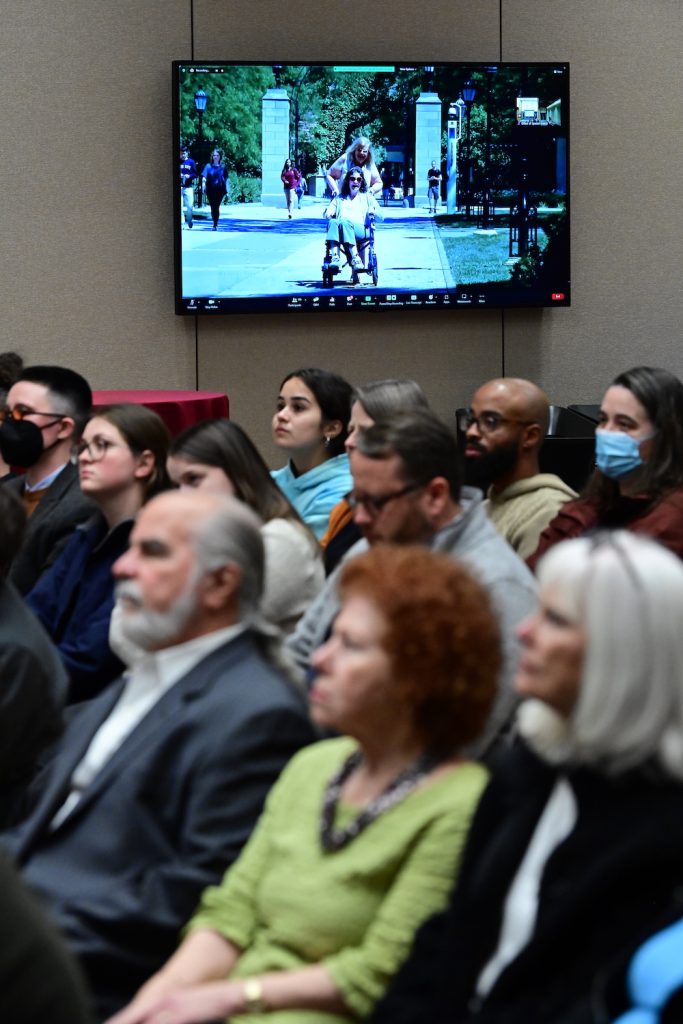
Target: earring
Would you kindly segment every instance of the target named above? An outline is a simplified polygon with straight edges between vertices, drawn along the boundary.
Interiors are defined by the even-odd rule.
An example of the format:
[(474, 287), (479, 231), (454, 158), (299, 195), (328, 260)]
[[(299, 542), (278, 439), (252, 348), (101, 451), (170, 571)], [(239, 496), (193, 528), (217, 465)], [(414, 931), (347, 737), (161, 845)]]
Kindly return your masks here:
[(325, 436), (324, 444), (325, 448), (329, 448), (331, 444), (332, 438), (329, 436)]

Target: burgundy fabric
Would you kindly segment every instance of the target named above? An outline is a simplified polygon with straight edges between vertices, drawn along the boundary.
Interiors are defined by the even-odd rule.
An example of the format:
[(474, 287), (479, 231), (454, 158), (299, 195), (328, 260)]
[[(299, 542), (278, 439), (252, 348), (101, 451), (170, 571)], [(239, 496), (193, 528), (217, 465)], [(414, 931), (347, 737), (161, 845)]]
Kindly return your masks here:
[(229, 417), (229, 399), (225, 394), (217, 392), (182, 390), (101, 390), (93, 392), (93, 407), (122, 402), (131, 402), (142, 404), (156, 412), (164, 421), (174, 437), (193, 424), (204, 420)]
[(664, 497), (654, 505), (649, 497), (622, 498), (606, 519), (599, 520), (596, 505), (589, 499), (579, 499), (566, 503), (541, 535), (537, 549), (527, 560), (527, 564), (533, 572), (541, 555), (555, 544), (563, 540), (577, 537), (599, 528), (608, 529), (627, 529), (635, 533), (651, 537), (683, 559), (683, 487)]

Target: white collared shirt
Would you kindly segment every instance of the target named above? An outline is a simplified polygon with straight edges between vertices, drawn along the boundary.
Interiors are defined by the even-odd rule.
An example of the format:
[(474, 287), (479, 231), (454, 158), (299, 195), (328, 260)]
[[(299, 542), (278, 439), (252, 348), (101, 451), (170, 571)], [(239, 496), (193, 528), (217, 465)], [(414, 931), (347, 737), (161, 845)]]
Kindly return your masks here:
[(94, 735), (83, 757), (74, 770), (68, 796), (53, 818), (49, 828), (55, 829), (63, 822), (80, 800), (83, 792), (87, 788), (129, 735), (169, 689), (212, 652), (247, 629), (244, 624), (239, 623), (177, 645), (150, 653), (140, 660), (126, 675), (126, 684), (117, 702), (108, 716)]

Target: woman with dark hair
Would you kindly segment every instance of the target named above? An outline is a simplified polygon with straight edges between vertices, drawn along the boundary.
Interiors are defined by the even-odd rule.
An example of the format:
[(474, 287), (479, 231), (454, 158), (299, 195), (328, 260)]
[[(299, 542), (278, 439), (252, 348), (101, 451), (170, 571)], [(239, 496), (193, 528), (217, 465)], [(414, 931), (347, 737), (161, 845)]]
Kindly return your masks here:
[(681, 888), (683, 868), (683, 564), (672, 553), (650, 539), (620, 530), (558, 544), (539, 562), (540, 609), (517, 629), (522, 649), (514, 687), (523, 700), (517, 718), (519, 741), (499, 758), (473, 821), (456, 890), (448, 911), (425, 925), (404, 968), (373, 1018), (375, 1024), (574, 1024), (585, 1021), (596, 977), (638, 938)]
[(296, 191), (301, 181), (301, 173), (293, 164), (289, 157), (285, 162), (281, 174), (281, 179), (283, 183), (286, 205), (289, 218), (292, 219), (292, 212), (293, 204), (296, 199)]
[(378, 219), (382, 219), (381, 211), (372, 193), (368, 189), (360, 167), (350, 167), (344, 178), (339, 193), (332, 200), (324, 212), (324, 217), (329, 221), (326, 236), (326, 259), (332, 267), (339, 267), (340, 261), (339, 251), (342, 246), (353, 270), (363, 269), (364, 265), (358, 247), (368, 236), (368, 219), (371, 215)]
[(220, 151), (215, 148), (211, 154), (211, 162), (204, 167), (202, 174), (202, 183), (210, 205), (214, 231), (216, 231), (219, 223), (220, 207), (228, 189), (226, 169)]
[(273, 480), (263, 459), (251, 440), (241, 427), (229, 420), (213, 420), (194, 424), (171, 444), (167, 465), (170, 478), (178, 487), (207, 490), (234, 496), (254, 510), (263, 522), (262, 533), (266, 556), (262, 611), (266, 618), (285, 632), (290, 631), (322, 587), (324, 576), (319, 547), (315, 538)]
[(218, 887), (207, 889), (177, 953), (110, 1024), (187, 1024), (229, 1018), (233, 1024), (246, 1024), (253, 1014), (274, 1024), (346, 1024), (367, 1017), (410, 948), (415, 927), (446, 902), (473, 810), (486, 779), (486, 770), (459, 752), (480, 733), (492, 702), (500, 657), (497, 625), (485, 590), (452, 560), (422, 548), (378, 546), (347, 565), (341, 583), (342, 607), (329, 640), (314, 655), (315, 679), (309, 696), (313, 721), (344, 736), (312, 745), (291, 761), (270, 793), (264, 813), (245, 849)]
[(111, 566), (127, 548), (129, 535), (136, 515), (145, 502), (169, 485), (165, 466), (169, 439), (167, 428), (158, 415), (144, 406), (132, 403), (122, 403), (98, 409), (86, 425), (77, 451), (81, 491), (93, 501), (94, 515), (75, 531), (58, 558), (27, 596), (27, 601), (49, 633), (59, 650), (70, 677), (69, 703), (93, 697), (121, 673), (123, 665), (110, 649), (108, 638), (110, 618), (114, 602)]
[[(418, 408), (429, 408), (428, 401), (419, 383), (409, 379), (387, 379), (370, 383), (354, 390), (348, 434), (345, 443), (347, 455), (356, 448), (357, 438), (361, 432), (378, 422), (382, 422), (394, 414)], [(325, 572), (329, 575), (352, 545), (362, 537), (360, 531), (354, 522), (352, 510), (345, 497), (332, 510), (327, 529), (320, 542), (324, 552)]]
[(625, 528), (637, 533), (653, 537), (683, 558), (683, 384), (675, 375), (664, 369), (639, 366), (618, 375), (606, 391), (601, 406), (596, 438), (596, 468), (581, 497), (566, 504), (541, 535), (538, 547), (527, 563), (533, 569), (543, 553), (559, 541), (578, 536), (598, 528)]
[(274, 443), (289, 455), (288, 465), (272, 473), (273, 478), (303, 520), (319, 539), (326, 530), (331, 510), (341, 498), (352, 489), (352, 480), (344, 447), (348, 431), (352, 393), (351, 385), (337, 374), (317, 368), (304, 368), (292, 372), (282, 381), (272, 425)]

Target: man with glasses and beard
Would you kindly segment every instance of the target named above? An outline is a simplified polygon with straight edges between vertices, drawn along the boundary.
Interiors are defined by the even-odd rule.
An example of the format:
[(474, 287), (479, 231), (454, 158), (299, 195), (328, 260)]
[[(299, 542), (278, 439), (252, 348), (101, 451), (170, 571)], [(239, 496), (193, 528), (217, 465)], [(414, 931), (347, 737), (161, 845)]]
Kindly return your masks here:
[(576, 497), (576, 493), (557, 475), (539, 472), (539, 452), (547, 432), (549, 419), (549, 401), (544, 392), (532, 382), (523, 379), (505, 378), (488, 381), (475, 392), (470, 409), (459, 412), (458, 426), (460, 433), (465, 436), (465, 478), (468, 484), (478, 487), (486, 493), (486, 509), (492, 522), (519, 555), (525, 559), (535, 551), (541, 533), (566, 502)]
[(453, 433), (431, 410), (419, 409), (398, 414), (359, 433), (356, 447), (350, 451), (350, 463), (354, 486), (347, 498), (363, 538), (351, 548), (284, 644), (295, 662), (305, 672), (309, 670), (312, 651), (326, 639), (339, 609), (338, 580), (344, 562), (377, 543), (422, 544), (462, 562), (489, 591), (501, 630), (503, 665), (499, 680), (498, 695), (482, 738), (473, 752), (480, 756), (488, 751), (505, 730), (517, 702), (510, 685), (518, 657), (517, 625), (536, 609), (536, 586), (532, 574), (490, 523), (483, 509), (482, 497), (475, 489), (461, 486), (462, 462)]
[(120, 1009), (175, 950), (180, 928), (190, 916), (204, 887), (217, 883), (250, 835), (269, 789), (292, 754), (314, 738), (302, 696), (280, 670), (276, 637), (259, 615), (265, 558), (258, 520), (246, 506), (232, 498), (200, 492), (166, 492), (142, 508), (132, 532), (129, 549), (115, 564), (118, 616), (109, 642), (131, 666), (130, 671), (74, 714), (51, 764), (35, 784), (37, 801), (25, 823), (5, 838), (26, 880), (49, 911), (86, 973), (100, 1021)]

